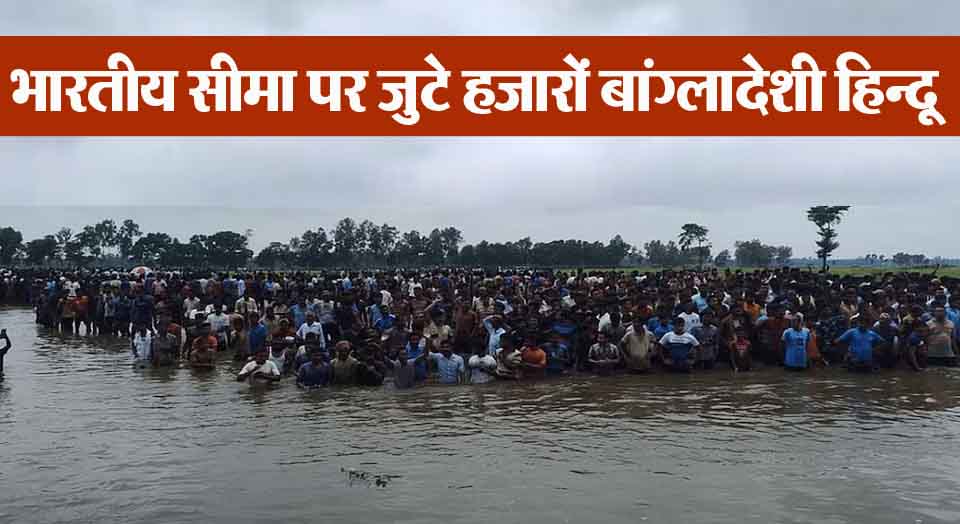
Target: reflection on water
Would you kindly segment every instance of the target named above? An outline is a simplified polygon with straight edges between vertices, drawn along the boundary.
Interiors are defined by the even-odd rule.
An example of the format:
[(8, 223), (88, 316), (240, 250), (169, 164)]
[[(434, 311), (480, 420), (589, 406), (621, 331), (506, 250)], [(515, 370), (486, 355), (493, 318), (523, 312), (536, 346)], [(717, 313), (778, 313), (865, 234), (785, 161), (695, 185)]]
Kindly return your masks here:
[[(807, 374), (786, 374), (776, 369), (735, 375), (725, 370), (690, 376), (655, 375), (444, 388), (300, 391), (287, 382), (273, 388), (253, 388), (233, 381), (233, 363), (214, 371), (132, 369), (127, 348), (121, 342), (44, 333), (33, 324), (29, 310), (0, 310), (0, 326), (8, 328), (15, 345), (7, 358), (7, 381), (0, 384), (0, 522), (315, 522), (319, 521), (504, 522), (952, 522), (960, 521), (958, 466), (960, 372), (940, 368), (917, 374), (904, 371), (865, 376), (829, 369)], [(361, 482), (345, 473), (351, 470), (390, 482)]]

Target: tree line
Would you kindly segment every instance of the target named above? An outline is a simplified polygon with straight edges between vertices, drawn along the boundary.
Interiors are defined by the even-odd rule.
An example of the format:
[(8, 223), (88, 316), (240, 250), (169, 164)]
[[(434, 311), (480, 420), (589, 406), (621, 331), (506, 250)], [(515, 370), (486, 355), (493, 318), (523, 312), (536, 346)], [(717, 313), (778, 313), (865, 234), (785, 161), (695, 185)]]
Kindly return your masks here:
[(409, 267), (452, 265), (490, 266), (505, 265), (582, 265), (609, 267), (620, 265), (632, 248), (618, 235), (607, 243), (567, 240), (535, 243), (528, 237), (508, 242), (482, 242), (464, 245), (462, 232), (454, 227), (436, 228), (425, 234), (415, 230), (402, 233), (395, 226), (343, 218), (329, 231), (321, 227), (308, 230), (286, 242), (272, 242), (255, 255), (249, 247), (251, 232), (220, 231), (208, 235), (196, 234), (185, 241), (164, 232), (143, 233), (137, 223), (129, 219), (118, 222), (106, 219), (75, 232), (69, 228), (24, 243), (22, 233), (10, 227), (0, 228), (0, 264), (12, 265), (76, 267), (144, 265), (162, 267), (233, 268), (255, 265), (262, 268)]
[[(57, 232), (24, 243), (22, 234), (11, 227), (0, 228), (0, 264), (71, 267), (144, 265), (161, 267), (232, 268), (254, 265), (260, 268), (396, 267), (461, 266), (609, 267), (646, 265), (666, 268), (711, 265), (718, 267), (766, 267), (788, 264), (793, 256), (792, 246), (767, 244), (758, 239), (735, 242), (733, 253), (726, 248), (714, 256), (707, 227), (694, 223), (684, 224), (675, 241), (650, 240), (641, 246), (631, 246), (618, 234), (606, 243), (573, 239), (534, 242), (528, 237), (506, 242), (481, 241), (475, 244), (464, 244), (461, 230), (451, 226), (435, 228), (426, 234), (415, 230), (402, 233), (395, 226), (343, 217), (330, 231), (320, 227), (308, 230), (286, 242), (272, 242), (255, 255), (249, 247), (252, 232), (219, 231), (208, 235), (196, 234), (183, 241), (164, 232), (143, 233), (137, 223), (129, 219), (118, 221), (106, 219), (77, 231), (64, 227)], [(835, 228), (850, 206), (814, 206), (807, 211), (807, 218), (817, 226), (817, 254), (825, 266), (830, 255), (839, 245)], [(928, 260), (925, 256), (898, 253), (889, 259), (897, 265), (918, 265)], [(884, 261), (879, 255), (870, 255), (868, 260)]]

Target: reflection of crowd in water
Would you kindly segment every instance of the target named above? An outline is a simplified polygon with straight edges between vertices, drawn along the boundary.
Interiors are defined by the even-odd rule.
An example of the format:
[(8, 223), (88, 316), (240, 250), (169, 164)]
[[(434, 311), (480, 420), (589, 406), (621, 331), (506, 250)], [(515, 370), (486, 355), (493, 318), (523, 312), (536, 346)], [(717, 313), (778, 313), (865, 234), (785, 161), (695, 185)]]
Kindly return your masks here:
[(276, 381), (288, 376), (304, 387), (335, 385), (378, 386), (389, 380), (402, 389), (428, 380), (446, 384), (532, 379), (575, 373), (719, 372), (719, 368), (746, 371), (760, 364), (798, 370), (839, 364), (859, 372), (898, 367), (920, 371), (929, 364), (956, 365), (960, 326), (960, 281), (908, 273), (868, 277), (836, 276), (791, 269), (747, 273), (718, 270), (647, 273), (613, 272), (489, 271), (453, 269), (424, 271), (284, 273), (77, 272), (6, 271), (0, 297), (34, 303), (37, 322), (49, 329), (77, 335), (129, 337), (133, 359), (140, 366), (214, 367), (228, 355), (243, 366), (237, 380)]

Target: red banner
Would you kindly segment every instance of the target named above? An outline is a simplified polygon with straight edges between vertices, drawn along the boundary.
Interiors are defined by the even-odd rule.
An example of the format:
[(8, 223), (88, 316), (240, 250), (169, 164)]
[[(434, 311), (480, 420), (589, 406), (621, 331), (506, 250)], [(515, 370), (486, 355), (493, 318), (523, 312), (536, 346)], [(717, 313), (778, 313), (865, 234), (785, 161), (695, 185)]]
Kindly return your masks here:
[(892, 136), (954, 136), (960, 107), (960, 37), (0, 37), (0, 68), (5, 76), (0, 95), (0, 135), (268, 136), (518, 136), (522, 135), (585, 136)]

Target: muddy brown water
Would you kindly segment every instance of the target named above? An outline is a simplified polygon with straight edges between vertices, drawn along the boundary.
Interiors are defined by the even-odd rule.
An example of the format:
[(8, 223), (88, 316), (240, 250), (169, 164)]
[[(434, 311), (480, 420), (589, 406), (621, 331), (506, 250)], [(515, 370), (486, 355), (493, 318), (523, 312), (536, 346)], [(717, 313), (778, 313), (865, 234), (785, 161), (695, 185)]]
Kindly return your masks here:
[(724, 369), (691, 376), (583, 377), (548, 382), (454, 387), (426, 387), (402, 393), (386, 388), (301, 392), (289, 380), (265, 390), (234, 382), (232, 363), (206, 374), (187, 370), (133, 370), (127, 349), (120, 341), (53, 334), (35, 326), (29, 309), (0, 309), (0, 327), (6, 327), (16, 345), (6, 358), (6, 380), (0, 384), (0, 522), (236, 523), (273, 522), (435, 522), (556, 523), (560, 522), (873, 523), (960, 522), (960, 371), (940, 368), (917, 374), (903, 370), (863, 376), (832, 369), (802, 375), (773, 369), (736, 375)]

